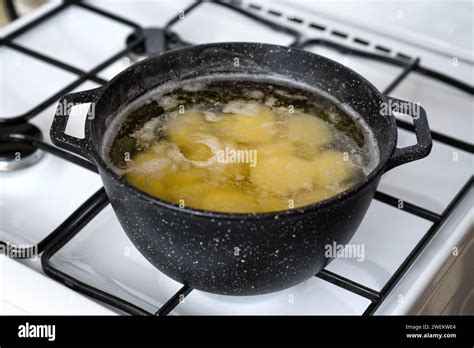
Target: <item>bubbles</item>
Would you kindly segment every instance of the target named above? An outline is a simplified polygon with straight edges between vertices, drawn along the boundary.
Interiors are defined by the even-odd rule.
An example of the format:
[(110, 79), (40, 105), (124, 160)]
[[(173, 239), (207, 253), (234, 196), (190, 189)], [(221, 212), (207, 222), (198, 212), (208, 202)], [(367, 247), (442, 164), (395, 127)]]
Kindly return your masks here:
[(142, 148), (148, 148), (149, 144), (155, 142), (160, 130), (163, 126), (163, 120), (159, 117), (155, 117), (149, 121), (144, 124), (141, 128), (134, 132), (129, 135), (136, 140), (138, 146)]

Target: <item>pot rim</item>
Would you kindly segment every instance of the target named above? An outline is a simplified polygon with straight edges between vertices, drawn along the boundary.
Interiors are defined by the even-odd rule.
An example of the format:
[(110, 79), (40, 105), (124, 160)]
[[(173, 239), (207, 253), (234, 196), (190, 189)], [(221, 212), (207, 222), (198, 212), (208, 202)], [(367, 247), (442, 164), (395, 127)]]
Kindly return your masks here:
[[(125, 180), (114, 171), (93, 146), (91, 155), (100, 172), (104, 171), (131, 194), (137, 195), (141, 199), (149, 203), (181, 213), (213, 219), (224, 220), (238, 220), (245, 219), (258, 220), (277, 219), (311, 212), (332, 207), (342, 200), (350, 198), (369, 185), (378, 177), (383, 174), (389, 160), (395, 150), (397, 141), (397, 125), (390, 109), (388, 115), (384, 116), (387, 120), (392, 134), (388, 134), (389, 150), (385, 154), (384, 158), (379, 158), (379, 164), (367, 175), (363, 181), (359, 182), (347, 190), (323, 200), (296, 208), (268, 212), (240, 213), (220, 212), (204, 210), (185, 206), (181, 208), (177, 205), (142, 191)], [(369, 87), (384, 103), (388, 103), (387, 97), (376, 88), (371, 82), (355, 71), (333, 60), (305, 50), (278, 45), (246, 42), (221, 42), (191, 46), (160, 53), (145, 59), (121, 72), (103, 86), (97, 100), (99, 102), (103, 92), (117, 82), (133, 68), (140, 64), (145, 64), (155, 59), (172, 55), (176, 52), (190, 51), (198, 47), (220, 48), (231, 45), (245, 45), (267, 50), (276, 48), (288, 51), (298, 51), (307, 55), (311, 58), (317, 57), (334, 65), (341, 71), (345, 71), (352, 74)], [(87, 118), (84, 136), (92, 141), (91, 132), (92, 119)]]

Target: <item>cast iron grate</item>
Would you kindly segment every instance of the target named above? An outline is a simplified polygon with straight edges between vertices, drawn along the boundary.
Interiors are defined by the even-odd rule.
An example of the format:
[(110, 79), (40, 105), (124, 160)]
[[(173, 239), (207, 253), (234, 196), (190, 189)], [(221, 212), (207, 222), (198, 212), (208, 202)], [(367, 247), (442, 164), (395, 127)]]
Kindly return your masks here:
[[(61, 96), (70, 92), (88, 79), (102, 85), (108, 82), (97, 75), (102, 70), (132, 51), (144, 41), (143, 30), (139, 25), (127, 19), (79, 1), (64, 1), (55, 8), (0, 39), (0, 46), (5, 46), (77, 75), (77, 79), (24, 114), (7, 118), (0, 118), (0, 125), (26, 122), (57, 101)], [(70, 6), (77, 6), (133, 28), (135, 32), (134, 36), (126, 42), (125, 48), (115, 54), (89, 71), (85, 71), (17, 44), (12, 40), (53, 17)], [(32, 247), (42, 254), (41, 260), (43, 269), (46, 274), (75, 290), (132, 315), (167, 315), (194, 289), (184, 284), (162, 307), (151, 313), (131, 303), (85, 283), (57, 269), (51, 264), (50, 259), (107, 206), (109, 202), (105, 190), (101, 188), (78, 208), (59, 226), (42, 240)], [(419, 57), (414, 59), (403, 53), (397, 53), (395, 58), (387, 55), (390, 51), (378, 49), (383, 54), (378, 54), (344, 45), (340, 41), (348, 38), (348, 34), (333, 28), (331, 32), (338, 39), (334, 41), (316, 37), (307, 37), (295, 29), (254, 13), (263, 10), (261, 6), (250, 4), (246, 8), (237, 3), (215, 2), (215, 6), (221, 6), (238, 13), (276, 31), (288, 34), (294, 38), (291, 47), (304, 49), (318, 44), (340, 52), (400, 67), (401, 71), (383, 93), (389, 93), (410, 74), (415, 72), (445, 83), (470, 94), (474, 94), (474, 87), (428, 68), (421, 66)], [(383, 299), (403, 275), (427, 243), (435, 234), (457, 204), (468, 191), (473, 182), (471, 177), (441, 215), (405, 201), (402, 208), (397, 207), (400, 199), (377, 191), (375, 199), (432, 222), (432, 226), (421, 239), (380, 291), (374, 290), (330, 271), (324, 270), (315, 276), (367, 299), (371, 302), (362, 315), (372, 315)], [(89, 162), (40, 140), (14, 134), (0, 137), (0, 141), (11, 141), (29, 143), (44, 151), (92, 171), (97, 172), (96, 167)], [(183, 18), (178, 14), (167, 22), (162, 29), (166, 33), (164, 48), (168, 49), (192, 44), (172, 32), (172, 26)], [(473, 153), (473, 145), (461, 140), (432, 131), (433, 139), (451, 146)], [(4, 241), (0, 241), (0, 245), (11, 251), (15, 251), (14, 255), (19, 258), (31, 256), (29, 248), (23, 249)], [(182, 12), (187, 14), (198, 9), (202, 1), (196, 1)], [(317, 32), (326, 30), (326, 26), (313, 22), (306, 24)], [(354, 37), (353, 42), (364, 48), (370, 43), (362, 38)], [(413, 132), (413, 125), (403, 121), (397, 121), (398, 126)], [(295, 25), (304, 25), (304, 19), (287, 16)], [(276, 18), (282, 17), (283, 13), (270, 9), (266, 12)]]

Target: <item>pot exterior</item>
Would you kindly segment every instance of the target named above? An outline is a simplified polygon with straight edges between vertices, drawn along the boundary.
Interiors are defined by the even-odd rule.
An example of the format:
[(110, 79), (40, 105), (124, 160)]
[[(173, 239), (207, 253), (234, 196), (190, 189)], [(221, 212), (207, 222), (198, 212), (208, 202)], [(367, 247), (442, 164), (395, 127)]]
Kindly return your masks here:
[(123, 228), (133, 243), (149, 262), (161, 271), (175, 280), (199, 290), (226, 295), (255, 295), (273, 292), (291, 287), (314, 276), (330, 262), (331, 258), (325, 256), (327, 245), (343, 245), (348, 243), (357, 229), (369, 206), (378, 184), (379, 177), (352, 196), (342, 200), (332, 206), (298, 214), (281, 214), (273, 219), (258, 219), (246, 218), (238, 219), (212, 218), (208, 216), (193, 215), (153, 203), (142, 196), (132, 195), (123, 188), (123, 183), (104, 173), (102, 179), (114, 210)]
[[(233, 295), (251, 295), (267, 293), (290, 287), (315, 275), (324, 268), (334, 255), (326, 256), (327, 246), (347, 244), (359, 226), (373, 198), (382, 173), (404, 163), (425, 157), (429, 154), (432, 143), (425, 109), (410, 103), (407, 110), (398, 108), (413, 119), (418, 144), (396, 149), (397, 137), (396, 122), (390, 107), (384, 112), (382, 106), (407, 102), (383, 95), (365, 79), (353, 71), (335, 62), (307, 51), (267, 44), (231, 42), (192, 46), (158, 55), (131, 66), (101, 88), (67, 95), (61, 98), (51, 129), (51, 138), (54, 144), (87, 158), (97, 166), (111, 203), (120, 222), (132, 242), (153, 265), (175, 280), (197, 289), (215, 293)], [(115, 173), (104, 158), (104, 137), (113, 124), (118, 111), (140, 96), (167, 82), (191, 80), (197, 77), (210, 76), (217, 74), (238, 78), (242, 75), (277, 77), (309, 86), (347, 106), (364, 121), (371, 130), (379, 149), (379, 164), (367, 177), (365, 181), (327, 201), (286, 212), (251, 215), (221, 214), (178, 208), (148, 195), (132, 187)], [(92, 103), (94, 117), (86, 117), (85, 138), (75, 138), (65, 132), (71, 108), (60, 107), (61, 105)]]

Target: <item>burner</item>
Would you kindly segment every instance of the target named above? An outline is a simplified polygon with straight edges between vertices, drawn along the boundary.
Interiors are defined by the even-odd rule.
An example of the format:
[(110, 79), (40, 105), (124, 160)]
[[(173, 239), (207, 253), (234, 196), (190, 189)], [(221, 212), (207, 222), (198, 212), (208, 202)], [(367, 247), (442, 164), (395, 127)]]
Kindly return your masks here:
[[(153, 54), (159, 53), (167, 50), (166, 44), (167, 36), (165, 30), (158, 28), (145, 28), (141, 30), (143, 37), (143, 41), (132, 49), (131, 53), (140, 56), (145, 56), (147, 57)], [(129, 35), (126, 40), (126, 44), (129, 45), (140, 37), (141, 34), (137, 31)]]
[(130, 51), (128, 55), (130, 59), (136, 62), (137, 61), (144, 57), (148, 57), (152, 55), (172, 49), (183, 47), (189, 45), (189, 44), (183, 41), (176, 33), (161, 28), (151, 27), (138, 30), (128, 36), (126, 40), (127, 47), (130, 45), (136, 40), (143, 36), (142, 41)]
[(0, 125), (0, 171), (11, 171), (27, 167), (37, 162), (42, 156), (43, 152), (29, 142), (18, 137), (17, 139), (5, 138), (7, 137), (17, 135), (42, 140), (43, 137), (40, 129), (35, 126), (25, 122), (11, 125)]

